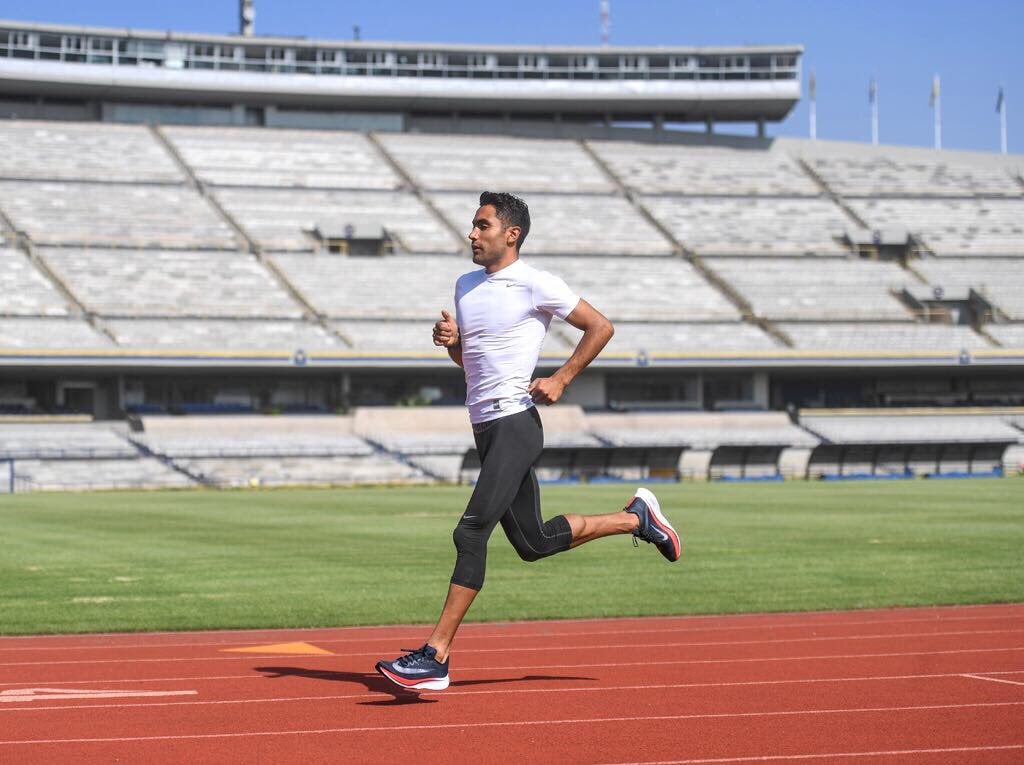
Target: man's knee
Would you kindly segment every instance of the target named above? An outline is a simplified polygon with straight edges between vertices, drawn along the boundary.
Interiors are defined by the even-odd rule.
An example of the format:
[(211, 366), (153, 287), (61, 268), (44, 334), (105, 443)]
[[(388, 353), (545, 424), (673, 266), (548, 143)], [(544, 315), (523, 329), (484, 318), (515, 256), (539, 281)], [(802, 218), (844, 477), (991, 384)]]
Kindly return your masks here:
[(521, 559), (526, 562), (536, 562), (545, 556), (533, 548), (521, 543), (519, 544), (514, 544), (514, 548)]

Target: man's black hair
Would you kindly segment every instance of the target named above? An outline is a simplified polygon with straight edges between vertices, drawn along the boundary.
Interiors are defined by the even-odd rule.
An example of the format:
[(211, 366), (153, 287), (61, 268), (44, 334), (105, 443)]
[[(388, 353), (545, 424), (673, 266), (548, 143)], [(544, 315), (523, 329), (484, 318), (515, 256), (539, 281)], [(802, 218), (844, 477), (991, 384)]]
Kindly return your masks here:
[(530, 230), (530, 216), (527, 204), (521, 199), (509, 193), (484, 191), (479, 197), (479, 206), (492, 205), (495, 209), (497, 218), (502, 221), (505, 227), (516, 226), (520, 228), (521, 232), (516, 242), (517, 253), (519, 251)]

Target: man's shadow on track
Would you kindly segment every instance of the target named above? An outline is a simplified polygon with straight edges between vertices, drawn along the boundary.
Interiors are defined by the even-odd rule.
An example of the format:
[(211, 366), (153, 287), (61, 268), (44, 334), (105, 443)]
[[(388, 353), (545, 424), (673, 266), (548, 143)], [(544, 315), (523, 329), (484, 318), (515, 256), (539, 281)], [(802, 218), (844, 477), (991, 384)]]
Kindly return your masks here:
[[(424, 698), (419, 692), (405, 691), (376, 672), (349, 672), (277, 666), (279, 667), (255, 667), (256, 671), (264, 673), (269, 680), (284, 677), (297, 677), (334, 682), (343, 682), (361, 684), (369, 692), (386, 694), (393, 698), (384, 700), (359, 702), (360, 705), (377, 706), (394, 706), (416, 704), (437, 703), (437, 698)], [(521, 677), (486, 680), (462, 680), (451, 682), (450, 688), (516, 682), (525, 682), (549, 680), (594, 680), (594, 678), (584, 677), (545, 675), (526, 675)]]

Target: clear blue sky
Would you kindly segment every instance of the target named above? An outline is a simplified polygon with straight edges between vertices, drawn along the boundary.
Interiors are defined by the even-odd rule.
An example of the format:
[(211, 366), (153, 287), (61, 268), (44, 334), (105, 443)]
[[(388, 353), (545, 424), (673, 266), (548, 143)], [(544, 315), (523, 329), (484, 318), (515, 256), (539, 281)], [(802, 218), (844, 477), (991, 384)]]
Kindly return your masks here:
[[(784, 123), (769, 126), (770, 135), (808, 135), (807, 76), (812, 67), (817, 73), (818, 138), (870, 142), (869, 81), (873, 74), (878, 80), (881, 142), (930, 147), (933, 137), (929, 96), (933, 74), (941, 75), (943, 148), (999, 151), (999, 134), (995, 103), (1000, 84), (1006, 89), (1010, 152), (1024, 153), (1024, 1), (1006, 0), (611, 0), (611, 43), (622, 45), (706, 45), (798, 43), (804, 45), (804, 99)], [(360, 26), (363, 40), (527, 44), (599, 44), (599, 0), (505, 0), (500, 3), (417, 0), (256, 0), (256, 33), (351, 39), (354, 24)], [(169, 2), (140, 2), (136, 0), (0, 0), (0, 18), (181, 31), (228, 33), (237, 32), (238, 0), (173, 0)]]

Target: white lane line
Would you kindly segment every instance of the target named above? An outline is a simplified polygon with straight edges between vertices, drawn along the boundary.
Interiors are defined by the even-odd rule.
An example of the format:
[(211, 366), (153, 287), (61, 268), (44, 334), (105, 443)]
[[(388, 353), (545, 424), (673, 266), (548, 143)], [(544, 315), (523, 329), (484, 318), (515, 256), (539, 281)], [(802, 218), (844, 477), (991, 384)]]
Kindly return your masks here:
[[(109, 689), (95, 690), (40, 687), (16, 689), (0, 692), (0, 703), (17, 703), (32, 702), (42, 700), (72, 700), (83, 699), (92, 700), (108, 698), (115, 699), (145, 697), (160, 697), (194, 695), (198, 695), (198, 691), (192, 690), (162, 691), (126, 690), (113, 690)], [(15, 710), (33, 709), (33, 707), (14, 707)], [(0, 708), (0, 712), (8, 710)]]
[[(898, 624), (903, 622), (1024, 618), (1024, 603), (1003, 603), (999, 604), (966, 604), (953, 606), (884, 607), (865, 609), (844, 609), (778, 612), (769, 615), (774, 618), (806, 619), (810, 617), (820, 617), (826, 620), (804, 621), (801, 626), (817, 627), (838, 626), (846, 624)], [(717, 627), (712, 626), (718, 621), (755, 621), (770, 616), (764, 613), (712, 614), (633, 617), (602, 617), (570, 619), (531, 620), (464, 624), (461, 629), (464, 635), (478, 630), (499, 627), (547, 627), (551, 625), (610, 624), (629, 622), (650, 622), (709, 623), (709, 627), (699, 626), (695, 629), (756, 629), (786, 626), (787, 622), (776, 624), (741, 624)], [(396, 624), (337, 628), (325, 627), (293, 628), (261, 628), (234, 630), (204, 630), (188, 631), (188, 635), (243, 636), (247, 639), (263, 635), (279, 643), (275, 635), (301, 633), (309, 636), (322, 633), (367, 631), (387, 631), (388, 637), (403, 630), (421, 630), (430, 625), (416, 624)], [(0, 642), (41, 640), (68, 641), (84, 638), (138, 638), (138, 632), (100, 632), (84, 634), (31, 635), (11, 635), (0, 638)], [(881, 617), (896, 616), (895, 619), (880, 618), (853, 622), (831, 621), (852, 614), (862, 616), (877, 615)], [(144, 633), (153, 637), (182, 636), (184, 632), (167, 630)], [(980, 616), (960, 616), (954, 615), (978, 611), (990, 611)], [(921, 614), (909, 620), (903, 614)]]
[(905, 755), (940, 754), (1017, 750), (1024, 749), (1024, 744), (1013, 744), (1011, 745), (987, 745), (964, 747), (913, 749), (854, 752), (814, 753), (785, 755), (754, 755), (743, 757), (710, 758), (660, 761), (641, 761), (626, 763), (616, 763), (607, 765), (711, 765), (719, 763), (761, 762), (869, 757), (889, 757)]
[[(622, 662), (588, 662), (569, 664), (556, 664), (462, 667), (463, 669), (486, 670), (501, 670), (559, 668), (612, 667), (627, 666), (713, 664), (849, 659), (945, 655), (1024, 651), (1024, 645), (994, 648), (956, 649), (933, 651), (898, 652), (771, 657), (698, 659)], [(27, 662), (5, 663), (0, 666), (34, 666), (124, 664), (196, 662), (263, 661), (275, 659), (295, 659), (295, 654), (249, 654), (240, 656), (196, 657), (129, 659), (82, 660), (51, 662)], [(305, 661), (314, 660), (335, 659), (340, 657), (302, 656)], [(379, 657), (379, 653), (360, 655)]]
[[(490, 689), (458, 690), (458, 680), (446, 691), (424, 692), (420, 696), (439, 697), (556, 693), (560, 694), (663, 690), (680, 690), (740, 687), (896, 681), (911, 680), (944, 679), (964, 677), (963, 673), (901, 675), (865, 677), (818, 678), (811, 679), (688, 683), (640, 684), (611, 686), (589, 686), (538, 688), (510, 688), (506, 686)], [(44, 707), (35, 706), (0, 708), (0, 712), (29, 711), (101, 709), (105, 710), (141, 707), (204, 706), (348, 700), (372, 698), (392, 698), (394, 693), (371, 691), (352, 694), (189, 701), (112, 704), (79, 704)], [(122, 696), (141, 695), (173, 695), (196, 694), (196, 691), (167, 693), (146, 692), (140, 693), (124, 692)], [(25, 701), (43, 697), (26, 695)], [(117, 698), (117, 692), (107, 692), (111, 698)], [(46, 698), (60, 699), (59, 694)], [(82, 694), (99, 693), (84, 690)], [(58, 693), (60, 689), (48, 689)], [(0, 702), (5, 700), (0, 693)], [(80, 698), (91, 698), (85, 694)], [(19, 691), (6, 691), (15, 694)]]
[[(773, 639), (763, 640), (647, 643), (601, 644), (595, 645), (559, 644), (548, 646), (510, 646), (490, 648), (473, 648), (459, 649), (459, 655), (486, 653), (617, 650), (716, 647), (772, 645), (821, 642), (923, 638), (958, 637), (985, 635), (1024, 634), (1024, 629), (1014, 629), (917, 633), (847, 636), (829, 636)], [(151, 658), (87, 659), (39, 662), (1, 662), (0, 667), (9, 666), (88, 664), (167, 661), (183, 661), (208, 660), (208, 657), (175, 657), (165, 659)], [(365, 652), (336, 653), (333, 658), (380, 657), (380, 651)]]
[(439, 723), (422, 725), (368, 726), (336, 728), (271, 731), (257, 731), (122, 737), (111, 737), (21, 740), (0, 740), (0, 745), (29, 745), (83, 743), (103, 743), (257, 737), (355, 733), (389, 733), (399, 731), (420, 731), (486, 728), (567, 725), (680, 721), (718, 719), (736, 719), (766, 717), (789, 717), (934, 711), (1010, 707), (1024, 705), (1024, 701), (1000, 702), (834, 709), (814, 709), (733, 713), (729, 712), (673, 715), (605, 717), (591, 718), (451, 723)]
[[(514, 631), (474, 634), (467, 630), (474, 625), (465, 625), (461, 628), (468, 634), (460, 634), (460, 642), (472, 640), (512, 639), (670, 633), (719, 632), (750, 630), (816, 629), (837, 627), (912, 624), (942, 624), (954, 622), (1024, 620), (1024, 613), (1020, 614), (903, 619), (882, 621), (870, 620), (823, 622), (780, 622), (761, 625), (695, 626), (556, 632), (541, 628), (536, 632), (518, 632)], [(0, 637), (0, 653), (24, 651), (63, 651), (121, 649), (161, 649), (175, 647), (213, 647), (238, 645), (236, 640), (202, 642), (89, 644), (73, 646), (9, 646), (4, 643), (9, 640), (21, 640), (31, 636)], [(323, 637), (303, 635), (309, 641), (334, 644), (390, 642), (406, 639), (395, 635), (349, 637), (331, 637), (329, 633)], [(321, 628), (304, 629), (282, 630), (266, 633), (267, 639), (276, 642), (286, 642), (285, 638), (294, 633), (311, 632)], [(421, 634), (424, 626), (411, 626), (403, 629), (412, 634)], [(43, 639), (76, 637), (61, 635), (42, 637)], [(176, 633), (146, 633), (156, 636)], [(565, 622), (553, 622), (559, 626)], [(620, 621), (609, 618), (609, 622)]]
[(1004, 683), (1019, 686), (1024, 686), (1024, 682), (1010, 680), (985, 676), (980, 674), (961, 673), (962, 678), (963, 677), (992, 682)]
[[(740, 681), (709, 683), (691, 683), (695, 687), (710, 687), (736, 685), (750, 685), (796, 683), (849, 682), (864, 680), (887, 680), (971, 676), (961, 672), (906, 675), (866, 676), (847, 676), (841, 677)], [(279, 679), (262, 674), (249, 673), (242, 675), (212, 676), (187, 676), (154, 678), (102, 679), (103, 684), (154, 683), (159, 682), (208, 682), (226, 680), (256, 680)], [(101, 682), (94, 678), (86, 680), (72, 680), (46, 681), (56, 685), (64, 686), (77, 685), (94, 685)], [(973, 671), (974, 675), (1009, 675), (1024, 674), (1024, 670)], [(33, 686), (33, 681), (0, 683), (0, 687), (18, 686), (25, 687)], [(306, 679), (336, 682), (359, 682), (327, 677), (311, 677)], [(461, 667), (458, 672), (468, 672), (473, 670)], [(365, 676), (375, 676), (371, 671), (365, 671)], [(616, 667), (621, 665), (600, 665), (606, 667)], [(634, 662), (621, 666), (635, 666)], [(327, 674), (332, 670), (320, 670)], [(453, 687), (459, 683), (455, 680)], [(581, 667), (594, 665), (578, 665)]]

